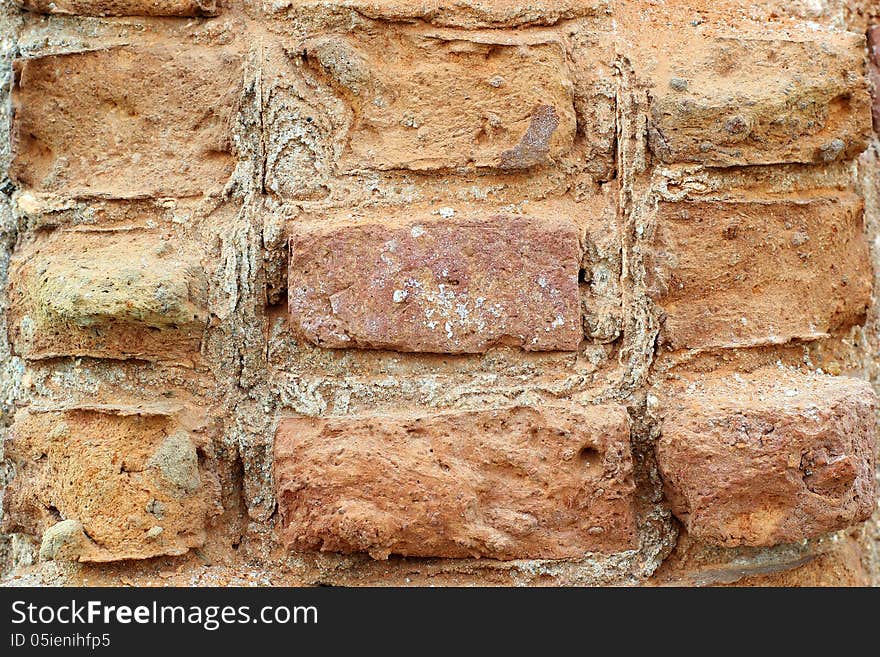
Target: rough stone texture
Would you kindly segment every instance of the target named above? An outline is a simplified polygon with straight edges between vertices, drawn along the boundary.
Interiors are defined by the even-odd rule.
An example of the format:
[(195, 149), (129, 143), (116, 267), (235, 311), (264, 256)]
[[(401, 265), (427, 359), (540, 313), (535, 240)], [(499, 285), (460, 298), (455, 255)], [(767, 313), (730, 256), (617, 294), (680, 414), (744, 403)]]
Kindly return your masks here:
[[(880, 584), (879, 515), (849, 528), (782, 545), (721, 547), (689, 533), (671, 511), (655, 452), (674, 393), (694, 380), (747, 379), (771, 370), (777, 382), (820, 373), (844, 388), (860, 378), (880, 389), (880, 308), (869, 294), (880, 285), (880, 142), (871, 130), (868, 40), (880, 19), (877, 3), (868, 0), (282, 0), (218, 3), (217, 16), (179, 16), (171, 12), (211, 13), (208, 2), (55, 2), (55, 9), (82, 15), (25, 11), (0, 3), (0, 576), (4, 585), (625, 585)], [(422, 417), (424, 425), (505, 408), (561, 422), (554, 409), (625, 408), (632, 461), (624, 540), (598, 548), (603, 535), (580, 527), (596, 509), (585, 508), (565, 525), (550, 499), (527, 498), (529, 512), (575, 537), (550, 546), (564, 558), (510, 556), (554, 554), (538, 533), (512, 538), (510, 555), (400, 557), (388, 545), (414, 535), (392, 528), (423, 521), (403, 509), (372, 523), (387, 533), (352, 553), (288, 546), (274, 476), (277, 429), (292, 417), (309, 436), (373, 418), (384, 429), (350, 448), (392, 440), (409, 483), (434, 462), (404, 447), (388, 427)], [(467, 269), (469, 283), (510, 299), (533, 285), (528, 279), (541, 261), (566, 280), (564, 332), (545, 331), (557, 318), (536, 290), (523, 308), (428, 346), (411, 324), (385, 325), (423, 350), (366, 341), (331, 348), (313, 344), (290, 315), (291, 245), (312, 257), (322, 237), (367, 230), (413, 240), (413, 229), (444, 227), (444, 243), (420, 254), (431, 263), (458, 245), (452, 266)], [(374, 295), (376, 274), (392, 269), (362, 248), (361, 262), (345, 250), (332, 255), (346, 269), (311, 278), (314, 289), (346, 280), (352, 291), (304, 309), (314, 318), (400, 312), (414, 297), (394, 301), (396, 287)], [(462, 429), (449, 451), (468, 448), (469, 472), (497, 482), (489, 458), (508, 458), (511, 437)], [(480, 498), (482, 528), (523, 527), (485, 509), (514, 510), (530, 479), (504, 479), (511, 496), (489, 507)], [(39, 461), (21, 455), (23, 435), (36, 446), (59, 420), (72, 428)], [(156, 511), (124, 482), (139, 478), (177, 504), (157, 523)], [(337, 484), (319, 476), (332, 462), (284, 461), (315, 486)], [(97, 467), (87, 487), (81, 478), (72, 489), (51, 470)], [(345, 463), (353, 474), (370, 470), (386, 453), (372, 451)], [(548, 486), (572, 482), (568, 461), (554, 471), (538, 462)], [(85, 434), (72, 430), (87, 419), (113, 442), (87, 446)], [(83, 509), (99, 491), (112, 515), (93, 517)], [(135, 473), (108, 466), (110, 452), (131, 454)], [(366, 484), (346, 493), (369, 508)], [(505, 330), (553, 349), (532, 351)], [(37, 265), (54, 273), (51, 284), (33, 276)], [(39, 304), (53, 316), (35, 332)], [(831, 445), (853, 444), (842, 434), (826, 435)], [(332, 441), (299, 446), (316, 455)], [(765, 413), (758, 394), (748, 413)]]
[(218, 3), (214, 0), (15, 0), (25, 9), (39, 13), (90, 16), (210, 16), (218, 13)]
[(813, 340), (862, 322), (871, 299), (872, 269), (863, 233), (862, 203), (854, 194), (825, 198), (698, 201), (660, 204), (657, 219), (655, 290), (665, 315), (660, 338), (673, 348), (737, 347), (786, 343), (793, 339)]
[(622, 551), (636, 546), (633, 498), (634, 491), (628, 416), (622, 408), (613, 406), (585, 407), (554, 405), (536, 409), (522, 407), (428, 415), (379, 416), (331, 419), (296, 418), (282, 421), (275, 441), (275, 477), (285, 543), (303, 549), (349, 552), (365, 551), (375, 558), (387, 558), (390, 553), (412, 556), (574, 559), (592, 551)]
[(31, 359), (64, 356), (91, 356), (191, 362), (198, 354), (201, 337), (207, 318), (207, 285), (204, 274), (194, 254), (178, 254), (168, 235), (124, 231), (99, 233), (58, 231), (47, 236), (37, 235), (28, 248), (21, 248), (11, 264), (10, 339), (16, 353)]
[(40, 560), (55, 560), (59, 559), (76, 561), (87, 547), (89, 540), (81, 523), (75, 520), (63, 520), (45, 530), (43, 535), (39, 553)]
[[(14, 467), (14, 475), (5, 494), (6, 524), (15, 531), (44, 532), (41, 552), (55, 559), (62, 557), (83, 562), (100, 562), (182, 554), (205, 543), (205, 525), (219, 491), (213, 474), (200, 471), (195, 444), (187, 432), (174, 433), (174, 421), (162, 416), (125, 416), (83, 411), (39, 413), (19, 413), (5, 450)], [(75, 531), (78, 527), (84, 534), (85, 541)]]
[(241, 77), (236, 54), (168, 43), (157, 47), (118, 46), (91, 51), (37, 57), (17, 61), (13, 158), (9, 175), (19, 183), (41, 190), (62, 192), (76, 196), (128, 197), (196, 195), (226, 182), (234, 167), (229, 128)]
[(581, 256), (577, 227), (561, 217), (548, 220), (494, 213), (445, 219), (442, 207), (439, 218), (412, 210), (402, 220), (380, 212), (357, 221), (292, 225), (288, 290), (291, 319), (302, 335), (317, 345), (336, 348), (361, 347), (444, 353), (477, 353), (499, 345), (517, 346), (530, 351), (577, 350), (583, 333), (578, 294), (578, 275)]
[(746, 377), (712, 376), (692, 382), (670, 401), (661, 428), (662, 435), (658, 443), (658, 463), (671, 507), (693, 538), (724, 546), (767, 546), (815, 537), (867, 519), (875, 508), (875, 424), (876, 396), (866, 382), (840, 377), (789, 374), (766, 368)]
[(655, 98), (651, 112), (650, 143), (653, 152), (664, 162), (695, 162), (716, 166), (797, 162), (827, 162), (856, 155), (866, 147), (870, 134), (870, 98), (866, 82), (863, 36), (851, 34), (824, 34), (818, 37), (809, 35), (789, 40), (728, 36), (696, 41), (666, 60), (653, 79)]

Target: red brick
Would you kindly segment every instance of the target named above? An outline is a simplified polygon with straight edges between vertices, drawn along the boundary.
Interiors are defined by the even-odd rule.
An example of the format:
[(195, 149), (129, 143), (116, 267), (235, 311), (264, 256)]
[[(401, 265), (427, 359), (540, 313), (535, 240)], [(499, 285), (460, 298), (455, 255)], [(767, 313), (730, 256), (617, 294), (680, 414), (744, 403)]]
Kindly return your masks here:
[(673, 50), (670, 57), (662, 59), (653, 77), (650, 135), (651, 150), (664, 162), (694, 162), (715, 166), (727, 166), (791, 162), (820, 163), (857, 156), (870, 140), (870, 100), (865, 72), (863, 37), (849, 33), (811, 33), (787, 39), (770, 39), (735, 36), (690, 39), (686, 46)]
[(235, 168), (231, 148), (230, 124), (241, 84), (241, 64), (239, 56), (221, 50), (170, 44), (163, 46), (124, 46), (71, 54), (51, 55), (16, 62), (18, 83), (12, 95), (15, 109), (11, 178), (35, 189), (76, 195), (126, 198), (146, 196), (191, 196), (222, 187)]
[(848, 378), (790, 372), (780, 368), (762, 370), (746, 375), (716, 373), (693, 381), (669, 399), (657, 449), (659, 467), (672, 510), (695, 539), (723, 546), (766, 546), (797, 541), (843, 528), (869, 518), (875, 506), (875, 396), (868, 382)]
[(867, 32), (869, 51), (869, 65), (868, 67), (869, 75), (872, 85), (872, 114), (874, 131), (880, 134), (880, 27), (873, 27)]
[(673, 348), (728, 347), (779, 344), (795, 339), (818, 339), (862, 321), (871, 298), (872, 272), (863, 226), (861, 200), (852, 194), (832, 197), (811, 197), (795, 200), (695, 201), (659, 204), (653, 288), (666, 315), (662, 330), (662, 340)]
[(577, 226), (562, 220), (541, 220), (521, 215), (465, 216), (446, 219), (427, 216), (421, 221), (380, 214), (346, 225), (335, 222), (308, 224), (296, 221), (290, 229), (289, 308), (294, 330), (315, 344), (331, 348), (357, 347), (440, 353), (478, 353), (498, 345), (510, 345), (533, 351), (576, 350), (583, 334), (579, 305), (578, 278), (581, 254)]
[(413, 556), (519, 558), (578, 558), (591, 551), (614, 552), (633, 548), (636, 544), (628, 415), (620, 406), (584, 407), (568, 404), (532, 408), (522, 407), (430, 414), (382, 415), (340, 418), (295, 418), (281, 422), (275, 440), (275, 477), (284, 543), (297, 549), (370, 553), (375, 559), (397, 554)]

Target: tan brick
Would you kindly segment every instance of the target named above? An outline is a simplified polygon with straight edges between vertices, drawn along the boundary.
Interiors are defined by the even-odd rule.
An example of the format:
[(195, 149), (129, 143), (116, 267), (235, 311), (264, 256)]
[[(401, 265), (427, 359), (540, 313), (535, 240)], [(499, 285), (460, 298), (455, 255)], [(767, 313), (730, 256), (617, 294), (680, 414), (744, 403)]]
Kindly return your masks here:
[(30, 11), (48, 14), (91, 16), (178, 16), (182, 17), (211, 16), (218, 12), (217, 0), (15, 0), (17, 4)]
[[(517, 170), (550, 163), (572, 149), (577, 130), (572, 83), (563, 46), (560, 42), (498, 42), (486, 37), (385, 30), (378, 33), (321, 36), (307, 41), (300, 47), (314, 71), (341, 95), (354, 113), (341, 163), (343, 170), (380, 169), (432, 170), (465, 167)], [(389, 61), (397, 62), (393, 69), (386, 66)]]
[(862, 201), (855, 196), (844, 194), (832, 197), (809, 197), (798, 200), (698, 201), (660, 204), (654, 266), (654, 291), (666, 315), (661, 339), (673, 348), (733, 347), (784, 343), (794, 339), (817, 339), (862, 321), (871, 297), (872, 273), (862, 220)]
[(821, 163), (857, 156), (866, 146), (871, 134), (870, 98), (865, 74), (864, 39), (860, 34), (811, 32), (787, 38), (751, 38), (739, 35), (689, 39), (687, 44), (670, 48), (671, 56), (662, 58), (653, 77), (650, 140), (652, 151), (664, 162), (695, 162), (716, 166), (767, 164), (790, 162)]
[(92, 562), (100, 562), (181, 554), (204, 543), (207, 518), (212, 515), (219, 490), (216, 477), (199, 465), (200, 451), (195, 437), (166, 416), (125, 416), (86, 411), (32, 413), (23, 411), (18, 414), (5, 448), (15, 472), (4, 497), (7, 529), (38, 534), (45, 532), (42, 551), (45, 557)]
[(357, 347), (440, 353), (480, 353), (494, 346), (511, 345), (534, 351), (577, 350), (583, 332), (578, 293), (578, 275), (581, 256), (577, 226), (560, 219), (544, 220), (523, 216), (479, 214), (444, 219), (409, 211), (401, 218), (389, 211), (352, 223), (329, 222), (310, 224), (295, 222), (290, 229), (289, 309), (294, 329), (313, 343), (332, 348)]
[(656, 452), (670, 507), (694, 538), (721, 546), (764, 546), (793, 542), (846, 527), (869, 518), (875, 505), (875, 396), (868, 382), (841, 377), (785, 371), (780, 367), (742, 375), (719, 372), (691, 382), (669, 399)]
[(230, 123), (237, 100), (242, 76), (239, 56), (221, 50), (171, 44), (163, 46), (124, 46), (71, 54), (51, 55), (16, 62), (18, 82), (14, 90), (14, 158), (9, 173), (14, 180), (40, 190), (99, 197), (190, 196), (221, 188), (235, 168), (231, 151)]
[(578, 558), (591, 551), (614, 552), (636, 547), (628, 415), (617, 406), (584, 407), (567, 404), (532, 408), (522, 407), (440, 413), (338, 418), (298, 418), (282, 421), (275, 440), (275, 477), (284, 543), (297, 549), (370, 553), (375, 559), (397, 554), (412, 556), (518, 558)]
[(264, 0), (263, 8), (268, 14), (281, 8), (300, 14), (306, 13), (313, 15), (332, 14), (347, 9), (361, 16), (383, 20), (405, 21), (422, 20), (438, 25), (462, 27), (487, 27), (537, 25), (551, 25), (560, 21), (585, 16), (595, 16), (607, 10), (611, 0), (535, 0), (525, 3), (515, 0), (457, 0), (454, 4), (441, 0), (423, 0), (416, 2), (404, 0), (289, 0), (284, 3)]
[(58, 356), (87, 356), (175, 361), (190, 364), (198, 355), (201, 338), (208, 316), (206, 308), (207, 286), (206, 277), (194, 252), (157, 233), (125, 230), (116, 232), (55, 232), (47, 236), (38, 235), (16, 252), (10, 269), (10, 337), (15, 353), (29, 359), (51, 358)]

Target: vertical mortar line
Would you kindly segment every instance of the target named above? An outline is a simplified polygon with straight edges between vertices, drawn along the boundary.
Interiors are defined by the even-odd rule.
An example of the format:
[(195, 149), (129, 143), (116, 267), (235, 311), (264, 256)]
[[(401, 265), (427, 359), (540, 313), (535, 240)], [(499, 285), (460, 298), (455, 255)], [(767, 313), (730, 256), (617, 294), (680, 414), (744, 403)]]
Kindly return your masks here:
[(648, 224), (643, 221), (642, 210), (645, 186), (641, 179), (647, 168), (646, 122), (645, 109), (639, 97), (643, 92), (628, 57), (619, 55), (615, 63), (621, 82), (618, 92), (617, 104), (618, 142), (617, 165), (620, 182), (619, 209), (623, 219), (622, 247), (624, 254), (621, 273), (624, 302), (631, 311), (627, 316), (627, 328), (620, 358), (626, 368), (620, 385), (622, 394), (632, 394), (644, 387), (653, 357), (655, 340), (658, 328), (645, 282), (644, 245), (649, 237)]
[[(873, 122), (872, 138), (867, 148), (854, 164), (856, 193), (863, 199), (863, 230), (868, 243), (873, 273), (872, 301), (863, 327), (862, 340), (862, 370), (876, 392), (880, 394), (880, 328), (880, 306), (877, 301), (880, 296), (880, 198), (880, 143), (876, 129), (878, 124), (875, 118)], [(873, 586), (880, 586), (880, 502), (878, 502), (873, 515), (864, 525), (863, 541), (866, 553), (867, 569)], [(880, 89), (877, 84), (880, 79), (876, 74), (878, 63), (873, 55), (877, 46), (873, 44), (872, 19), (867, 17), (867, 24), (860, 27), (841, 25), (846, 29), (856, 29), (866, 32), (865, 54), (869, 87), (872, 97), (872, 111), (876, 114), (880, 100)], [(875, 473), (875, 484), (880, 490), (880, 459), (877, 459)], [(880, 454), (880, 442), (875, 447), (875, 458)], [(876, 409), (878, 426), (880, 426), (880, 409)]]
[[(266, 156), (264, 124), (264, 84), (263, 73), (266, 50), (264, 35), (259, 33), (254, 47), (249, 50), (249, 67), (244, 87), (250, 90), (249, 101), (241, 110), (248, 113), (238, 124), (246, 131), (242, 141), (247, 145), (251, 166), (242, 199), (242, 207), (236, 218), (236, 230), (232, 247), (236, 253), (239, 296), (233, 315), (234, 331), (233, 340), (240, 368), (240, 376), (230, 391), (233, 425), (229, 430), (240, 462), (241, 486), (247, 517), (256, 522), (266, 522), (274, 512), (271, 458), (275, 418), (269, 413), (274, 406), (268, 379), (268, 364), (269, 352), (264, 269), (265, 248), (262, 215), (264, 207)], [(265, 342), (262, 348), (256, 348), (258, 339)]]
[[(880, 142), (875, 134), (871, 144), (858, 161), (858, 191), (864, 200), (864, 228), (870, 251), (873, 270), (873, 302), (864, 326), (863, 367), (868, 379), (876, 391), (880, 394), (880, 373), (877, 362), (880, 355), (880, 307), (876, 301), (880, 292), (880, 270), (877, 265), (880, 261)], [(868, 568), (874, 579), (873, 585), (880, 586), (880, 518), (876, 509), (874, 515), (865, 525)], [(875, 473), (875, 481), (880, 489), (880, 460)], [(875, 456), (880, 447), (879, 443), (875, 448)]]
[(622, 286), (625, 315), (624, 341), (620, 355), (621, 365), (625, 368), (621, 378), (619, 394), (632, 418), (631, 440), (636, 473), (637, 497), (641, 500), (640, 521), (642, 576), (650, 576), (672, 549), (678, 537), (668, 512), (661, 506), (662, 492), (654, 457), (653, 446), (659, 430), (646, 405), (650, 374), (656, 354), (656, 343), (659, 327), (654, 304), (648, 293), (646, 263), (645, 256), (650, 247), (653, 231), (650, 209), (650, 174), (647, 136), (648, 94), (631, 61), (624, 53), (623, 39), (618, 42), (618, 51), (615, 66), (619, 73), (617, 105), (617, 172), (620, 180), (619, 209), (622, 219)]
[[(12, 3), (4, 3), (0, 13), (0, 26), (4, 32), (0, 46), (0, 118), (0, 180), (2, 184), (0, 191), (0, 486), (5, 487), (12, 470), (5, 460), (5, 441), (16, 405), (19, 401), (23, 364), (20, 359), (12, 355), (11, 346), (8, 341), (6, 313), (8, 301), (6, 292), (9, 261), (20, 231), (16, 216), (13, 210), (11, 195), (15, 188), (7, 176), (11, 160), (12, 118), (11, 94), (14, 83), (12, 64), (17, 54), (19, 33), (22, 23), (20, 12)], [(4, 577), (14, 565), (11, 535), (0, 534), (0, 578)], [(0, 495), (0, 521), (4, 514), (3, 499)]]

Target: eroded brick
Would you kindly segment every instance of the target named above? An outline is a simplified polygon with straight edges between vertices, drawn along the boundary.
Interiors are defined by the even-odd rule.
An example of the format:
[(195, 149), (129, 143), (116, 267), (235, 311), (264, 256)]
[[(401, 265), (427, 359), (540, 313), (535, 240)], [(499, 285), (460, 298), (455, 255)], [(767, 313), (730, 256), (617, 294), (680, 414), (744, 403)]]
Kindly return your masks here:
[(109, 197), (180, 196), (198, 195), (223, 186), (235, 167), (231, 151), (230, 122), (237, 102), (241, 80), (241, 64), (239, 56), (222, 50), (169, 44), (164, 47), (124, 46), (71, 54), (51, 55), (16, 62), (18, 82), (12, 95), (15, 109), (11, 178), (35, 189), (76, 195)]
[(57, 231), (47, 236), (37, 235), (16, 252), (10, 268), (10, 337), (15, 353), (29, 359), (82, 355), (113, 358), (133, 358), (191, 363), (198, 355), (201, 338), (208, 316), (206, 307), (207, 281), (196, 254), (156, 233), (124, 230), (116, 232)]
[(284, 543), (296, 549), (370, 553), (376, 559), (395, 554), (415, 556), (517, 558), (578, 558), (591, 551), (612, 552), (630, 549), (637, 545), (633, 504), (634, 489), (627, 413), (621, 407), (566, 404), (473, 411), (338, 418), (293, 418), (280, 423), (275, 442), (275, 478)]
[(610, 0), (535, 0), (525, 3), (514, 0), (462, 0), (452, 3), (441, 0), (425, 0), (418, 2), (407, 0), (301, 0), (292, 0), (282, 3), (265, 0), (264, 11), (273, 12), (282, 9), (301, 15), (328, 15), (337, 13), (342, 10), (350, 10), (358, 15), (382, 20), (401, 21), (424, 20), (437, 25), (463, 27), (487, 27), (537, 25), (551, 25), (563, 20), (596, 15), (608, 10)]
[(669, 399), (657, 448), (658, 462), (671, 508), (695, 539), (723, 546), (766, 546), (797, 541), (843, 528), (869, 518), (875, 504), (875, 396), (868, 382), (841, 377), (791, 372), (779, 368), (762, 370), (746, 375), (716, 373), (694, 381), (677, 392)]
[(207, 519), (215, 513), (214, 505), (220, 489), (215, 476), (199, 464), (200, 444), (194, 435), (178, 426), (172, 418), (161, 416), (119, 415), (79, 410), (35, 413), (23, 411), (18, 414), (4, 449), (15, 470), (4, 498), (6, 528), (44, 536), (41, 551), (44, 558), (99, 562), (182, 554), (204, 544)]
[[(300, 49), (316, 73), (341, 94), (354, 113), (341, 163), (344, 170), (377, 169), (431, 170), (466, 167), (520, 170), (553, 162), (572, 148), (577, 130), (572, 84), (564, 47), (560, 42), (497, 42), (482, 38), (388, 30), (377, 33), (321, 36), (306, 41)], [(398, 63), (393, 69), (387, 67), (388, 60)]]
[(763, 39), (732, 36), (693, 40), (661, 61), (653, 77), (653, 99), (650, 120), (650, 142), (653, 152), (664, 162), (695, 162), (716, 166), (767, 164), (788, 162), (825, 163), (858, 155), (866, 146), (870, 136), (870, 100), (865, 72), (864, 43), (862, 36), (849, 33), (810, 34), (797, 39)]
[(808, 197), (797, 200), (690, 201), (660, 204), (654, 256), (654, 291), (665, 313), (661, 339), (672, 348), (726, 347), (779, 344), (795, 339), (817, 339), (862, 321), (871, 298), (872, 276), (868, 250), (863, 230), (862, 203), (855, 195), (843, 195), (831, 197)]
[(182, 17), (211, 16), (218, 13), (217, 0), (15, 0), (17, 4), (30, 11), (48, 14), (91, 16), (178, 16)]
[(315, 344), (333, 348), (357, 347), (440, 353), (480, 353), (494, 346), (508, 345), (534, 351), (577, 350), (583, 334), (578, 292), (578, 277), (581, 255), (577, 225), (560, 219), (544, 220), (518, 215), (471, 215), (444, 219), (425, 214), (424, 220), (394, 216), (391, 211), (354, 222), (295, 223), (290, 227), (289, 309), (294, 330)]
[(869, 75), (872, 85), (872, 114), (874, 131), (880, 134), (880, 27), (876, 26), (869, 29), (867, 34), (869, 53), (869, 65), (868, 67)]

